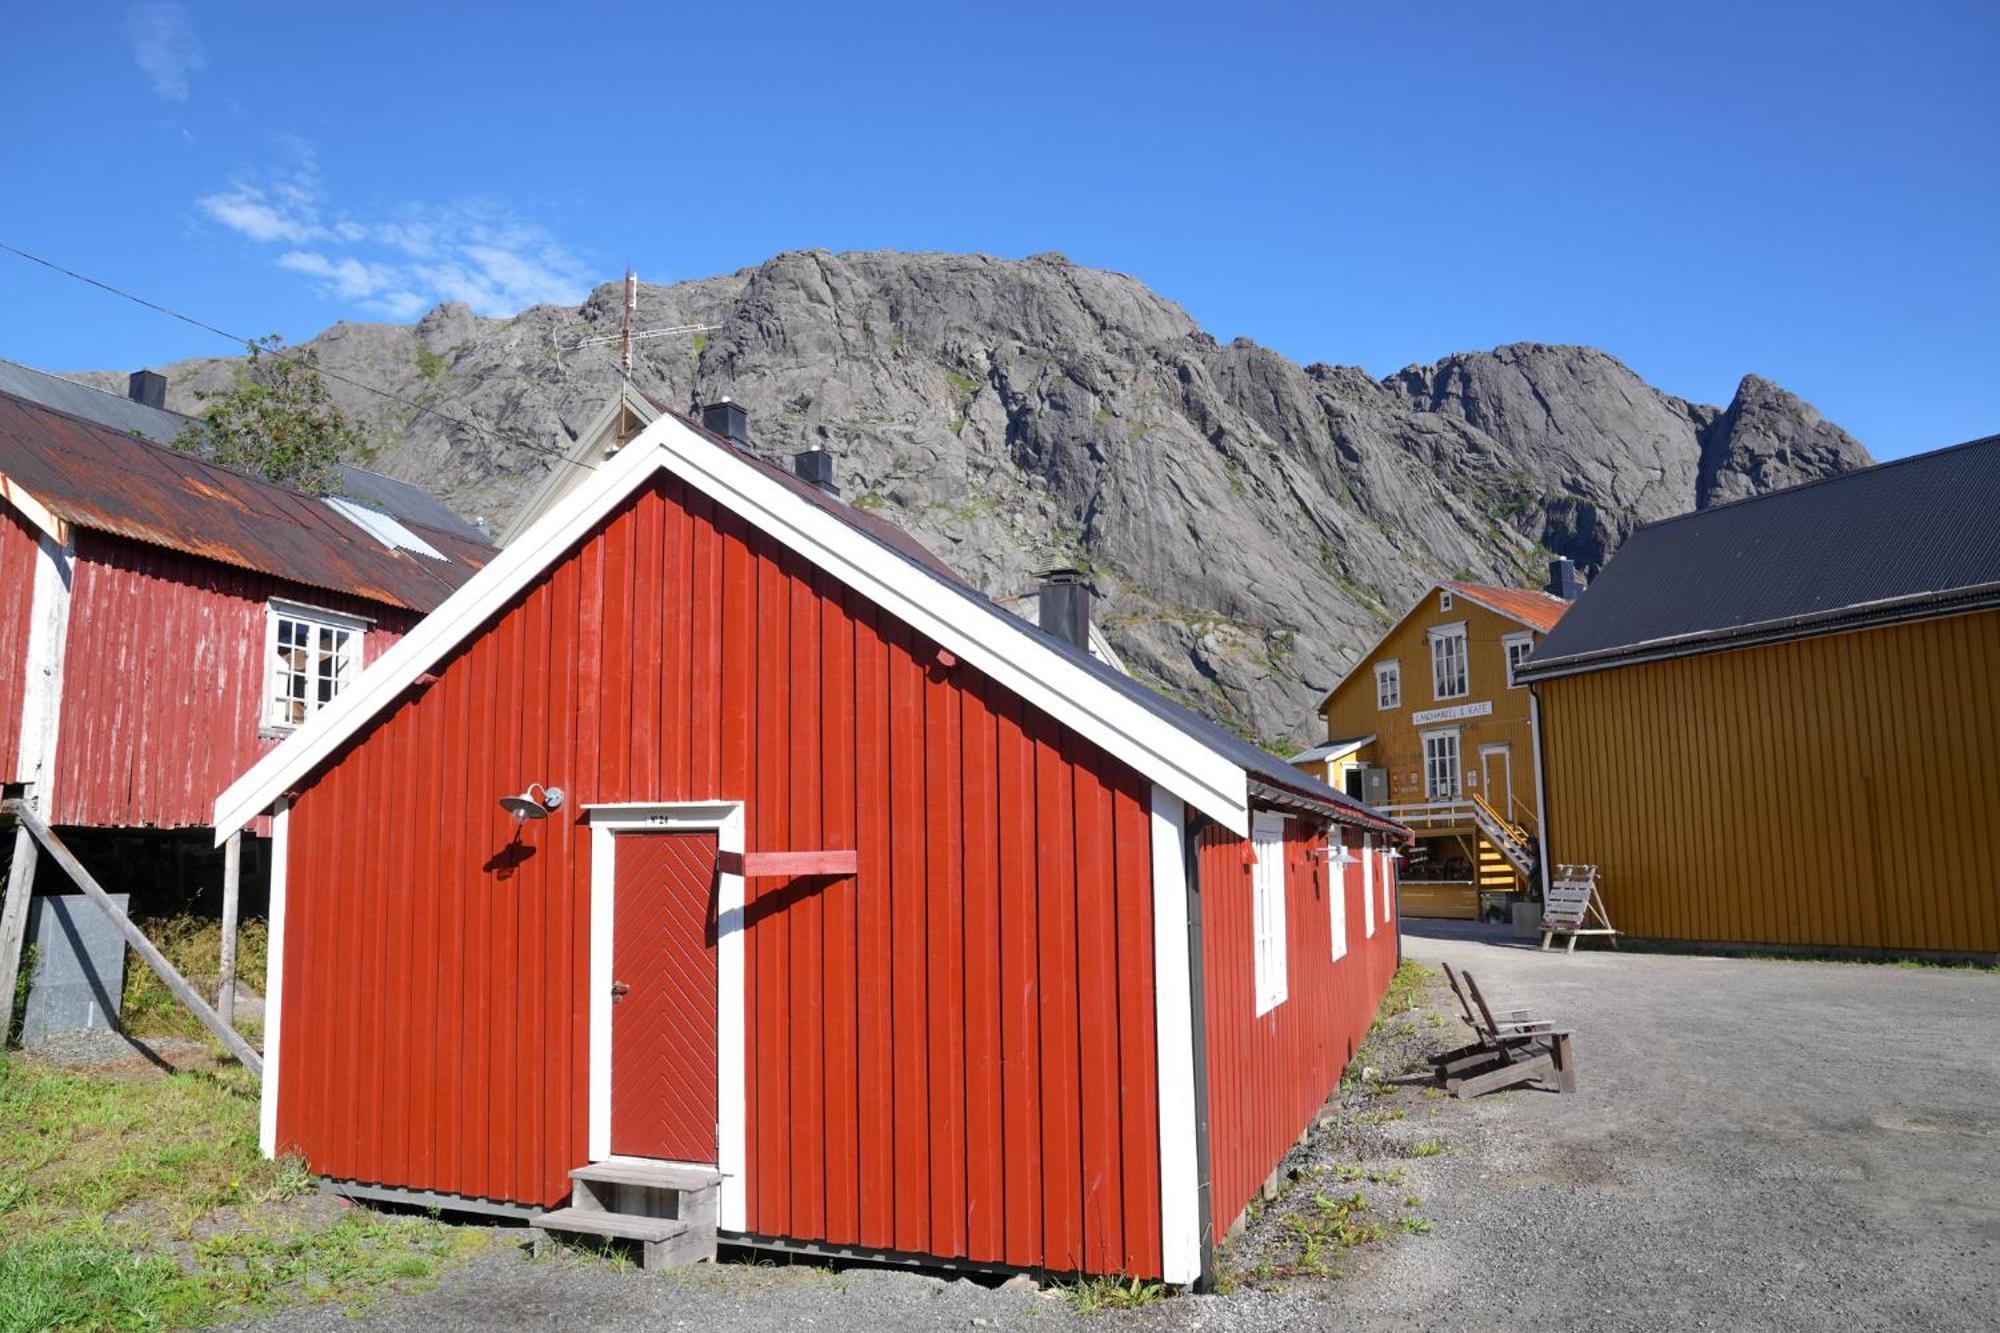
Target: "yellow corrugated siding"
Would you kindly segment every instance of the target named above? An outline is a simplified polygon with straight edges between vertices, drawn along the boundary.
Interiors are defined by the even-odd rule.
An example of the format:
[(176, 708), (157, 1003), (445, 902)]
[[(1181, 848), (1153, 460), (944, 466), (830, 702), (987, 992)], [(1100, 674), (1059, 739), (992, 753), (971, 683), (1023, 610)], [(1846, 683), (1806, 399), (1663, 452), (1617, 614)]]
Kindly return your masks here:
[(1607, 908), (1619, 929), (1645, 938), (2000, 954), (2000, 612), (1986, 612), (1592, 672), (1541, 683), (1553, 861), (1599, 864)]

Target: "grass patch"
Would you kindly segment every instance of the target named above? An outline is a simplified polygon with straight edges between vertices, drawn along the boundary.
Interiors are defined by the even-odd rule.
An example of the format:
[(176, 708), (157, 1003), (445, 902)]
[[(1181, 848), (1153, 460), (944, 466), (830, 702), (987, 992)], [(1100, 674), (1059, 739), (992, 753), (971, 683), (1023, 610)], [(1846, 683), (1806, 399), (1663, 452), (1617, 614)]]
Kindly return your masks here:
[(1423, 991), (1436, 977), (1436, 971), (1406, 958), (1392, 976), (1370, 1032), (1379, 1031), (1391, 1019), (1423, 1008)]
[[(177, 970), (212, 1004), (220, 981), (221, 926), (218, 920), (192, 915), (144, 919), (137, 923)], [(120, 1019), (127, 1031), (143, 1035), (172, 1035), (204, 1040), (209, 1034), (199, 1021), (166, 988), (163, 982), (135, 955), (129, 955)], [(252, 918), (239, 923), (237, 961), (238, 985), (264, 993), (269, 943), (267, 922)], [(258, 1024), (238, 1024), (253, 1045), (258, 1041)]]
[(1165, 1298), (1166, 1290), (1162, 1283), (1135, 1278), (1101, 1277), (1079, 1280), (1060, 1289), (1074, 1312), (1082, 1316), (1094, 1316), (1108, 1311), (1138, 1309), (1157, 1303)]
[(197, 1325), (301, 1301), (337, 1300), (359, 1306), (378, 1293), (428, 1281), (459, 1255), (485, 1242), (485, 1232), (356, 1209), (332, 1217), (292, 1201), (314, 1188), (303, 1162), (262, 1160), (257, 1151), (257, 1085), (240, 1066), (138, 1079), (113, 1079), (48, 1068), (18, 1056), (0, 1056), (0, 1333), (57, 1328), (122, 1328)]
[(1408, 1156), (1415, 1158), (1427, 1158), (1441, 1155), (1445, 1150), (1443, 1144), (1437, 1139), (1427, 1139), (1410, 1146), (1408, 1150)]

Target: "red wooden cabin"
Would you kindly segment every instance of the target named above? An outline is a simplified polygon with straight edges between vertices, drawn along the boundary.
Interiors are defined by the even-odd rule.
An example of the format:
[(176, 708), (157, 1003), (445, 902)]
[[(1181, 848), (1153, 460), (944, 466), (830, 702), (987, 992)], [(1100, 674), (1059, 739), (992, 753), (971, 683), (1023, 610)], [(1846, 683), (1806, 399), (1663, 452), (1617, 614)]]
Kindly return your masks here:
[[(1208, 1253), (1306, 1127), (1365, 1033), (1397, 960), (1388, 840), (1401, 828), (993, 605), (894, 529), (715, 434), (666, 415), (619, 452), (217, 802), (217, 832), (275, 815), (273, 1019), (267, 1027), (262, 1144), (369, 1195), (473, 1206), (552, 1208), (572, 1193), (571, 1173), (677, 1162), (719, 1175), (718, 1228), (741, 1243), (988, 1267), (1200, 1280)], [(564, 793), (548, 817), (517, 822), (498, 802), (537, 783)]]
[[(359, 676), (362, 667), (473, 574), (493, 551), (475, 532), (427, 525), (354, 500), (317, 500), (153, 443), (175, 436), (186, 420), (164, 410), (9, 363), (0, 363), (0, 777), (23, 793), (115, 889), (188, 891), (178, 873), (193, 851), (205, 861), (195, 879), (220, 878), (206, 835), (216, 795), (266, 751)], [(398, 494), (415, 488), (351, 470), (348, 477)]]

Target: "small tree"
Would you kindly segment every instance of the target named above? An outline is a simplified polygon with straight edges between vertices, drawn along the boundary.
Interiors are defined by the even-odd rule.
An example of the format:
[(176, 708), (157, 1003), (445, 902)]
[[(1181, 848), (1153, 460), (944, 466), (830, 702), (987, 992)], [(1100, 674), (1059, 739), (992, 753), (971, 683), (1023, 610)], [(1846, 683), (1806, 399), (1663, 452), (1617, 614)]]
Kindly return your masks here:
[(309, 348), (274, 356), (283, 346), (282, 338), (275, 334), (248, 344), (248, 360), (236, 368), (234, 383), (226, 390), (197, 390), (195, 396), (206, 405), (200, 419), (189, 424), (175, 441), (175, 448), (226, 465), (248, 468), (277, 483), (319, 496), (338, 488), (337, 465), (345, 453), (358, 452), (364, 443), (362, 433), (333, 402), (319, 369), (317, 353)]

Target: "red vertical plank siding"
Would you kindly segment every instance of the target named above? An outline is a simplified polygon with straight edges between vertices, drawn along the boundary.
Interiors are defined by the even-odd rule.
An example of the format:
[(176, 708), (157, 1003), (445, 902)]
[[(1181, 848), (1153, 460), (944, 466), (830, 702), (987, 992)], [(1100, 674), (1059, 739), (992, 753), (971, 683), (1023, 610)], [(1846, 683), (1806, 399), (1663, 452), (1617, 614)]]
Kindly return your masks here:
[(13, 781), (18, 774), (21, 715), (24, 698), (25, 663), (32, 616), (33, 593), (38, 557), (39, 535), (12, 506), (0, 500), (0, 667), (7, 671), (0, 679), (0, 780)]
[[(285, 1047), (280, 1060), (280, 1142), (335, 1176), (486, 1198), (554, 1204), (587, 1154), (590, 844), (584, 806), (618, 802), (743, 800), (749, 851), (855, 848), (858, 873), (838, 879), (753, 878), (745, 887), (746, 1185), (749, 1233), (1023, 1266), (1156, 1274), (1160, 1271), (1151, 924), (1149, 783), (728, 515), (664, 479), (643, 490), (310, 780), (291, 813)], [(517, 832), (496, 801), (531, 780), (566, 788), (564, 810)]]
[[(1339, 876), (1323, 854), (1328, 839), (1315, 820), (1288, 819), (1284, 844), (1288, 997), (1267, 1014), (1256, 1015), (1252, 875), (1247, 840), (1211, 826), (1198, 839), (1203, 936), (1213, 1220), (1218, 1233), (1230, 1227), (1310, 1122), (1365, 1038), (1396, 963), (1396, 934), (1378, 921), (1372, 938), (1366, 932), (1358, 863)], [(1347, 953), (1338, 961), (1331, 959), (1331, 892), (1346, 895)], [(1352, 855), (1360, 855), (1358, 834), (1344, 834)]]
[[(406, 612), (356, 598), (294, 585), (188, 555), (91, 532), (77, 532), (51, 823), (105, 827), (207, 827), (216, 796), (276, 741), (260, 735), (264, 699), (267, 602), (276, 596), (374, 620), (362, 639), (363, 662), (371, 661), (415, 619)], [(23, 661), (5, 654), (7, 599), (31, 596), (33, 560), (16, 567), (10, 560), (5, 568), (25, 571), (25, 589), (0, 595), (0, 663)], [(10, 682), (0, 693), (16, 696), (0, 707), (0, 744), (11, 726), (18, 732), (19, 685)]]

